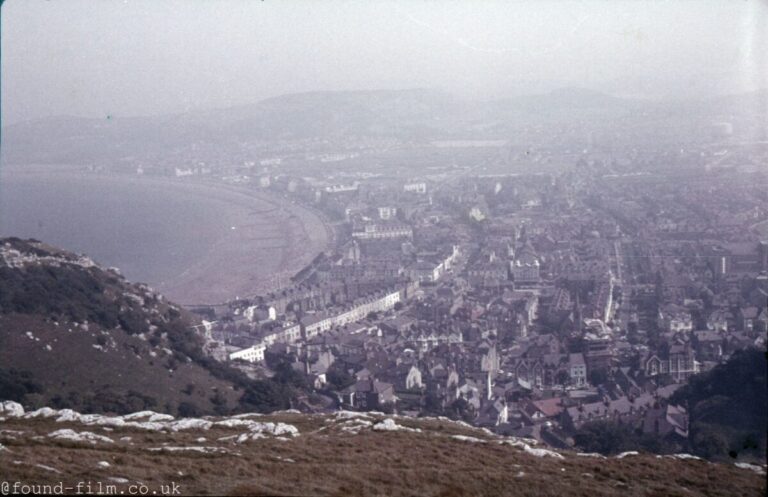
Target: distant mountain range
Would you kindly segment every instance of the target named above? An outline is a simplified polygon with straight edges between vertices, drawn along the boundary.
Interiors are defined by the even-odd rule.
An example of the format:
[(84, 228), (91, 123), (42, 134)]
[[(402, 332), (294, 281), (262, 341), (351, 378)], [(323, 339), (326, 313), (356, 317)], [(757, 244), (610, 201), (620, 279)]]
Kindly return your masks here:
[(457, 138), (506, 138), (516, 126), (552, 121), (610, 120), (620, 118), (642, 119), (641, 112), (658, 116), (677, 114), (686, 118), (699, 115), (726, 115), (743, 112), (766, 113), (767, 91), (698, 100), (667, 102), (620, 98), (594, 91), (577, 88), (565, 88), (539, 95), (484, 101), (462, 99), (444, 92), (428, 89), (297, 93), (267, 99), (254, 104), (216, 110), (150, 117), (130, 117), (106, 116), (101, 119), (61, 116), (14, 124), (2, 128), (3, 159), (9, 163), (85, 163), (134, 157), (162, 157), (174, 150), (195, 146), (212, 147), (225, 152), (237, 149), (244, 142), (339, 139), (362, 137), (392, 138), (413, 142)]

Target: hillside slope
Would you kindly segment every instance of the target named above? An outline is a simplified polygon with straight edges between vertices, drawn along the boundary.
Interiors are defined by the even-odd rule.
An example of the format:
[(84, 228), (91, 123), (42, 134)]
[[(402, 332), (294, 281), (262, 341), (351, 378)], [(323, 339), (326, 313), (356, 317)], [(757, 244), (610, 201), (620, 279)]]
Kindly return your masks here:
[(726, 362), (703, 374), (695, 376), (674, 394), (672, 401), (680, 405), (687, 405), (691, 416), (691, 442), (696, 452), (708, 458), (724, 458), (751, 454), (757, 457), (765, 457), (767, 444), (768, 406), (766, 372), (766, 351), (754, 349), (739, 350)]
[(75, 489), (78, 482), (107, 485), (114, 485), (115, 493), (129, 489), (131, 485), (144, 485), (148, 494), (174, 484), (181, 495), (373, 495), (406, 496), (512, 495), (529, 496), (563, 495), (754, 496), (765, 493), (765, 466), (708, 463), (687, 455), (663, 456), (629, 453), (612, 458), (540, 449), (521, 439), (497, 436), (486, 431), (442, 418), (413, 418), (386, 416), (381, 413), (338, 412), (332, 415), (309, 415), (288, 411), (267, 415), (249, 414), (226, 418), (175, 419), (148, 411), (120, 417), (82, 416), (73, 411), (44, 409), (26, 414), (14, 403), (0, 403), (0, 462), (5, 480), (63, 485)]
[(347, 140), (361, 137), (394, 139), (409, 142), (425, 142), (444, 139), (508, 139), (521, 123), (583, 119), (587, 113), (600, 119), (629, 115), (641, 106), (646, 109), (650, 105), (579, 89), (565, 89), (544, 94), (497, 100), (466, 100), (441, 91), (428, 89), (407, 89), (403, 90), (323, 91), (281, 95), (252, 104), (226, 108), (160, 116), (87, 118), (59, 116), (3, 126), (3, 161), (14, 164), (89, 164), (141, 157), (178, 157), (178, 151), (192, 147), (197, 158), (209, 147), (217, 152), (242, 153), (241, 143), (274, 143), (281, 140)]
[(190, 315), (146, 286), (128, 283), (116, 271), (99, 268), (89, 259), (62, 251), (39, 242), (0, 238), (0, 395), (34, 406), (50, 405), (75, 408), (91, 412), (129, 412), (148, 408), (174, 413), (214, 412), (235, 404), (240, 394), (234, 390), (230, 382), (215, 376), (208, 365), (214, 363), (203, 354), (204, 341)]

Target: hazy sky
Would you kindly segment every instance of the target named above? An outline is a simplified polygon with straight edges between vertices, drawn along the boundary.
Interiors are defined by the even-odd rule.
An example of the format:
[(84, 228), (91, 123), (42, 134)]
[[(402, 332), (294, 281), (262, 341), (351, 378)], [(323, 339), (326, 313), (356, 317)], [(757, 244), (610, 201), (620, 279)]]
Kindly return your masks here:
[(44, 116), (62, 114), (90, 116), (157, 114), (248, 103), (283, 93), (314, 90), (432, 87), (470, 96), (490, 97), (547, 91), (558, 86), (579, 86), (625, 95), (652, 97), (725, 93), (768, 87), (768, 8), (763, 0), (583, 1), (332, 1), (264, 0), (7, 0), (2, 7), (2, 124)]

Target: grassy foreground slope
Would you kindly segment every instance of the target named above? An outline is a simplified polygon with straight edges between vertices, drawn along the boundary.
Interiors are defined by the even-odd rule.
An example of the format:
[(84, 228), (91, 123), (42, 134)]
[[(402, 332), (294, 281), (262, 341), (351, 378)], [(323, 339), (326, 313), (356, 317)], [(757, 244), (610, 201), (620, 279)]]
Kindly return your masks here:
[(120, 417), (80, 416), (70, 411), (44, 410), (23, 415), (7, 415), (0, 423), (0, 464), (4, 480), (53, 484), (62, 481), (69, 487), (81, 481), (114, 485), (118, 493), (133, 485), (144, 484), (150, 493), (175, 482), (182, 495), (337, 495), (440, 496), (481, 495), (559, 496), (563, 495), (754, 496), (765, 494), (765, 467), (712, 463), (686, 456), (660, 456), (632, 453), (612, 458), (540, 449), (523, 440), (499, 436), (446, 419), (393, 417), (378, 413), (336, 413), (332, 415), (310, 415), (284, 411), (267, 415), (250, 414), (226, 418), (174, 419), (149, 412)]

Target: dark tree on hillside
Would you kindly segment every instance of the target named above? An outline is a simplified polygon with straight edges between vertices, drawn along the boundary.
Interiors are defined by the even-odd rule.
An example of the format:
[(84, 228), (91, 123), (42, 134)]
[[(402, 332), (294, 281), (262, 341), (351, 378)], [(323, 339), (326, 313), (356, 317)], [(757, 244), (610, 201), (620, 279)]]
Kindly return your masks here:
[(19, 371), (15, 369), (0, 369), (0, 399), (22, 402), (26, 394), (42, 392), (42, 387), (32, 379), (31, 373), (24, 371)]
[(443, 408), (442, 403), (440, 398), (433, 389), (429, 389), (426, 393), (424, 399), (424, 410), (426, 414), (434, 416), (443, 415)]
[(246, 388), (241, 400), (241, 407), (247, 411), (269, 412), (282, 409), (286, 409), (290, 407), (289, 396), (285, 389), (278, 383), (270, 380), (253, 382), (250, 386)]
[(326, 377), (330, 387), (337, 391), (340, 391), (350, 386), (356, 382), (355, 377), (349, 373), (341, 362), (335, 361), (331, 366), (326, 373)]
[(195, 405), (189, 402), (184, 401), (180, 403), (178, 407), (178, 417), (194, 417), (202, 415), (201, 410)]
[(275, 367), (275, 374), (272, 379), (274, 381), (289, 388), (304, 390), (309, 389), (309, 384), (306, 375), (294, 368), (292, 363), (284, 362)]
[(586, 452), (597, 452), (602, 454), (609, 455), (637, 448), (632, 431), (628, 426), (608, 421), (595, 421), (584, 425), (578, 430), (574, 436), (574, 442), (580, 449)]
[(766, 353), (755, 348), (737, 351), (726, 363), (717, 366), (709, 372), (692, 377), (687, 384), (675, 392), (669, 402), (688, 406), (691, 426), (691, 440), (694, 451), (703, 456), (713, 458), (735, 456), (745, 453), (764, 455), (766, 448), (766, 427), (768, 423), (768, 387), (766, 379)]
[(459, 398), (451, 404), (448, 410), (448, 414), (450, 418), (462, 420), (466, 422), (471, 423), (474, 419), (474, 410), (472, 406), (463, 398)]

